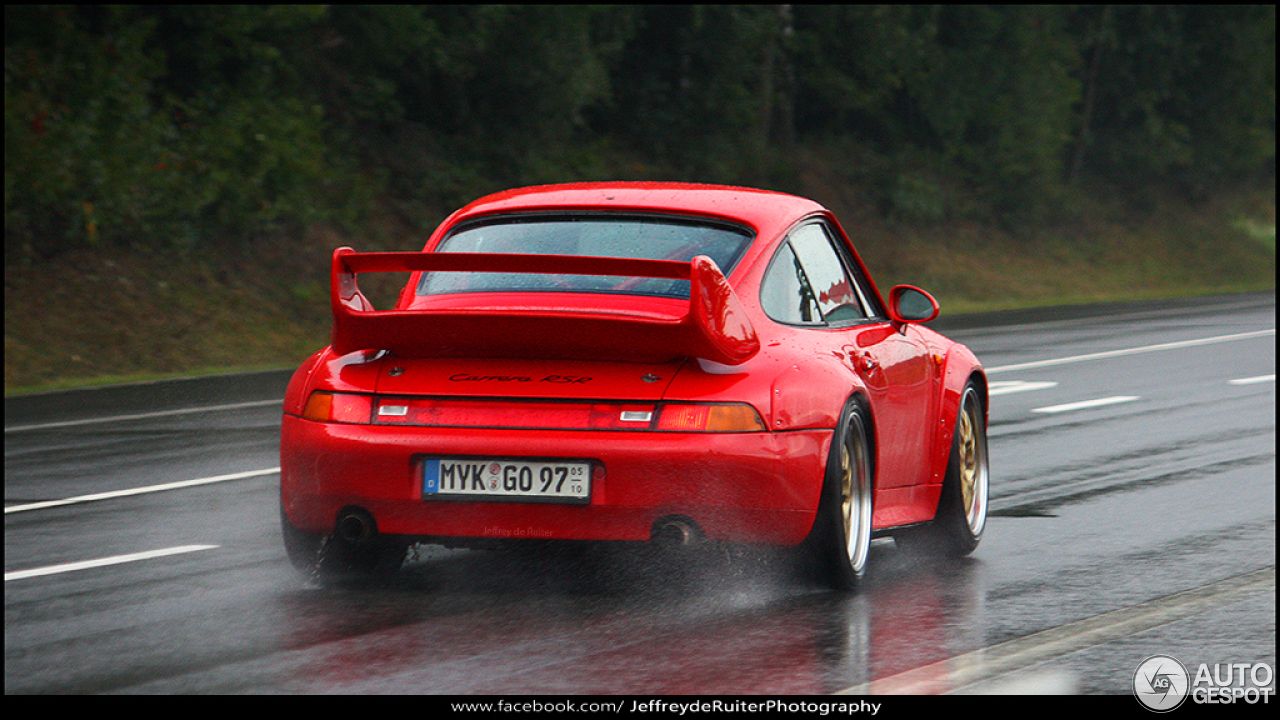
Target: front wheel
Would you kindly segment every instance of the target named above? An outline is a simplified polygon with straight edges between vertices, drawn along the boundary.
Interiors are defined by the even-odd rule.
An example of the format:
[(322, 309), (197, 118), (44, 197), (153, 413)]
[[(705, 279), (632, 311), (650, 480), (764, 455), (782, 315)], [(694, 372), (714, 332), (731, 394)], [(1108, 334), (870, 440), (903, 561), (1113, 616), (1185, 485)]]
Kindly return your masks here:
[(901, 537), (907, 544), (927, 551), (956, 557), (968, 555), (976, 549), (982, 537), (987, 517), (989, 490), (989, 465), (986, 418), (982, 398), (976, 386), (971, 381), (965, 388), (961, 398), (953, 442), (938, 508), (931, 524)]
[(837, 589), (848, 590), (856, 588), (866, 572), (871, 540), (872, 498), (872, 465), (868, 426), (864, 412), (858, 404), (851, 402), (846, 408), (836, 434), (828, 464), (814, 530), (810, 537), (809, 550), (817, 564), (822, 582)]

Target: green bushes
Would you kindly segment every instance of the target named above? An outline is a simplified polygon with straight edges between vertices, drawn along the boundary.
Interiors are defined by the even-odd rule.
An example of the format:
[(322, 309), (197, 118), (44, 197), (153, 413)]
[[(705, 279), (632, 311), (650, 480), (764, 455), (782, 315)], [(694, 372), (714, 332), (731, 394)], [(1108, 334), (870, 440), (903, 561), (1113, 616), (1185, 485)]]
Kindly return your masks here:
[(109, 244), (186, 250), (205, 243), (237, 243), (284, 222), (305, 222), (324, 210), (323, 191), (331, 170), (322, 109), (298, 93), (289, 93), (278, 77), (289, 69), (275, 45), (245, 39), (252, 33), (211, 8), (200, 10), (208, 16), (181, 41), (221, 47), (221, 60), (205, 52), (193, 61), (163, 13), (173, 11), (94, 7), (94, 8), (6, 7), (5, 210), (6, 262), (47, 257), (67, 250)]
[[(1083, 176), (1134, 185), (1175, 181), (1194, 194), (1223, 180), (1274, 172), (1274, 6), (390, 6), (5, 6), (5, 261), (30, 260), (102, 244), (185, 250), (241, 244), (320, 219), (353, 218), (374, 193), (387, 197), (416, 224), (431, 225), (442, 211), (486, 191), (524, 183), (580, 179), (677, 179), (745, 183), (793, 190), (799, 148), (857, 147), (847, 164), (872, 156), (880, 209), (925, 220), (960, 214), (1041, 218), (1060, 212)], [(965, 187), (963, 208), (947, 204), (951, 184)]]

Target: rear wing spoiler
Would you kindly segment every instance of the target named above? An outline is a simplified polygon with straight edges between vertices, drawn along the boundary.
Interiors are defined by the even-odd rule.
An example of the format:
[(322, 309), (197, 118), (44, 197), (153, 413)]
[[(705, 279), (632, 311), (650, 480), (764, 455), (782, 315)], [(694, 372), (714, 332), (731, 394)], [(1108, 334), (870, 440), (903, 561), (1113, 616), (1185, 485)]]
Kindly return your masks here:
[[(408, 252), (359, 253), (346, 246), (333, 252), (331, 298), (334, 321), (331, 340), (332, 350), (339, 355), (359, 350), (386, 350), (403, 357), (508, 357), (616, 360), (640, 362), (663, 362), (681, 357), (697, 357), (735, 366), (757, 354), (760, 343), (741, 303), (714, 261), (701, 255), (688, 262), (576, 256)], [(681, 315), (668, 312), (637, 312), (598, 306), (590, 308), (566, 307), (553, 301), (539, 304), (537, 293), (520, 293), (521, 303), (432, 310), (375, 310), (358, 288), (357, 274), (371, 272), (417, 272), (447, 271), (615, 276), (690, 280), (691, 289), (688, 310)]]

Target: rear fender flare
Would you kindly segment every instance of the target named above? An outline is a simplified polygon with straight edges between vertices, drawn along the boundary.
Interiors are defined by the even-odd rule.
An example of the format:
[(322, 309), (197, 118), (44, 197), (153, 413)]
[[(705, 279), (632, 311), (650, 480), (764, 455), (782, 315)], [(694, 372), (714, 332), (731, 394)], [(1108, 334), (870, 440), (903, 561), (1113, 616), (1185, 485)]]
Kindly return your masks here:
[(326, 350), (321, 350), (308, 357), (292, 375), (285, 392), (283, 404), (283, 413), (291, 415), (301, 415), (305, 405), (314, 372)]
[(336, 355), (331, 347), (327, 347), (308, 358), (293, 375), (286, 389), (283, 410), (285, 414), (302, 416), (307, 400), (314, 390), (338, 392), (372, 393), (376, 390), (377, 381), (385, 354), (377, 351), (357, 351), (343, 355)]
[(769, 427), (773, 431), (781, 431), (822, 428), (834, 429), (838, 424), (847, 400), (861, 391), (847, 368), (834, 356), (828, 359), (819, 357), (802, 364), (790, 364), (775, 376), (770, 392), (771, 405)]

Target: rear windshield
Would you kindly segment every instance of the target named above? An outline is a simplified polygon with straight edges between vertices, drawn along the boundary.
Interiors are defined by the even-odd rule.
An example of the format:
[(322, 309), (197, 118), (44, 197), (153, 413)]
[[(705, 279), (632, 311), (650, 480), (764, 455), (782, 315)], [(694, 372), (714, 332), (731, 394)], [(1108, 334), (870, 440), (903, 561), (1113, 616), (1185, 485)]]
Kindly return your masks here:
[[(526, 216), (463, 226), (444, 239), (435, 252), (561, 255), (683, 261), (702, 255), (710, 257), (726, 276), (730, 274), (752, 240), (751, 232), (737, 226), (668, 218), (601, 216)], [(417, 295), (435, 295), (470, 292), (523, 292), (536, 291), (633, 294), (688, 298), (689, 282), (684, 280), (551, 274), (447, 272), (424, 272), (417, 287)]]

